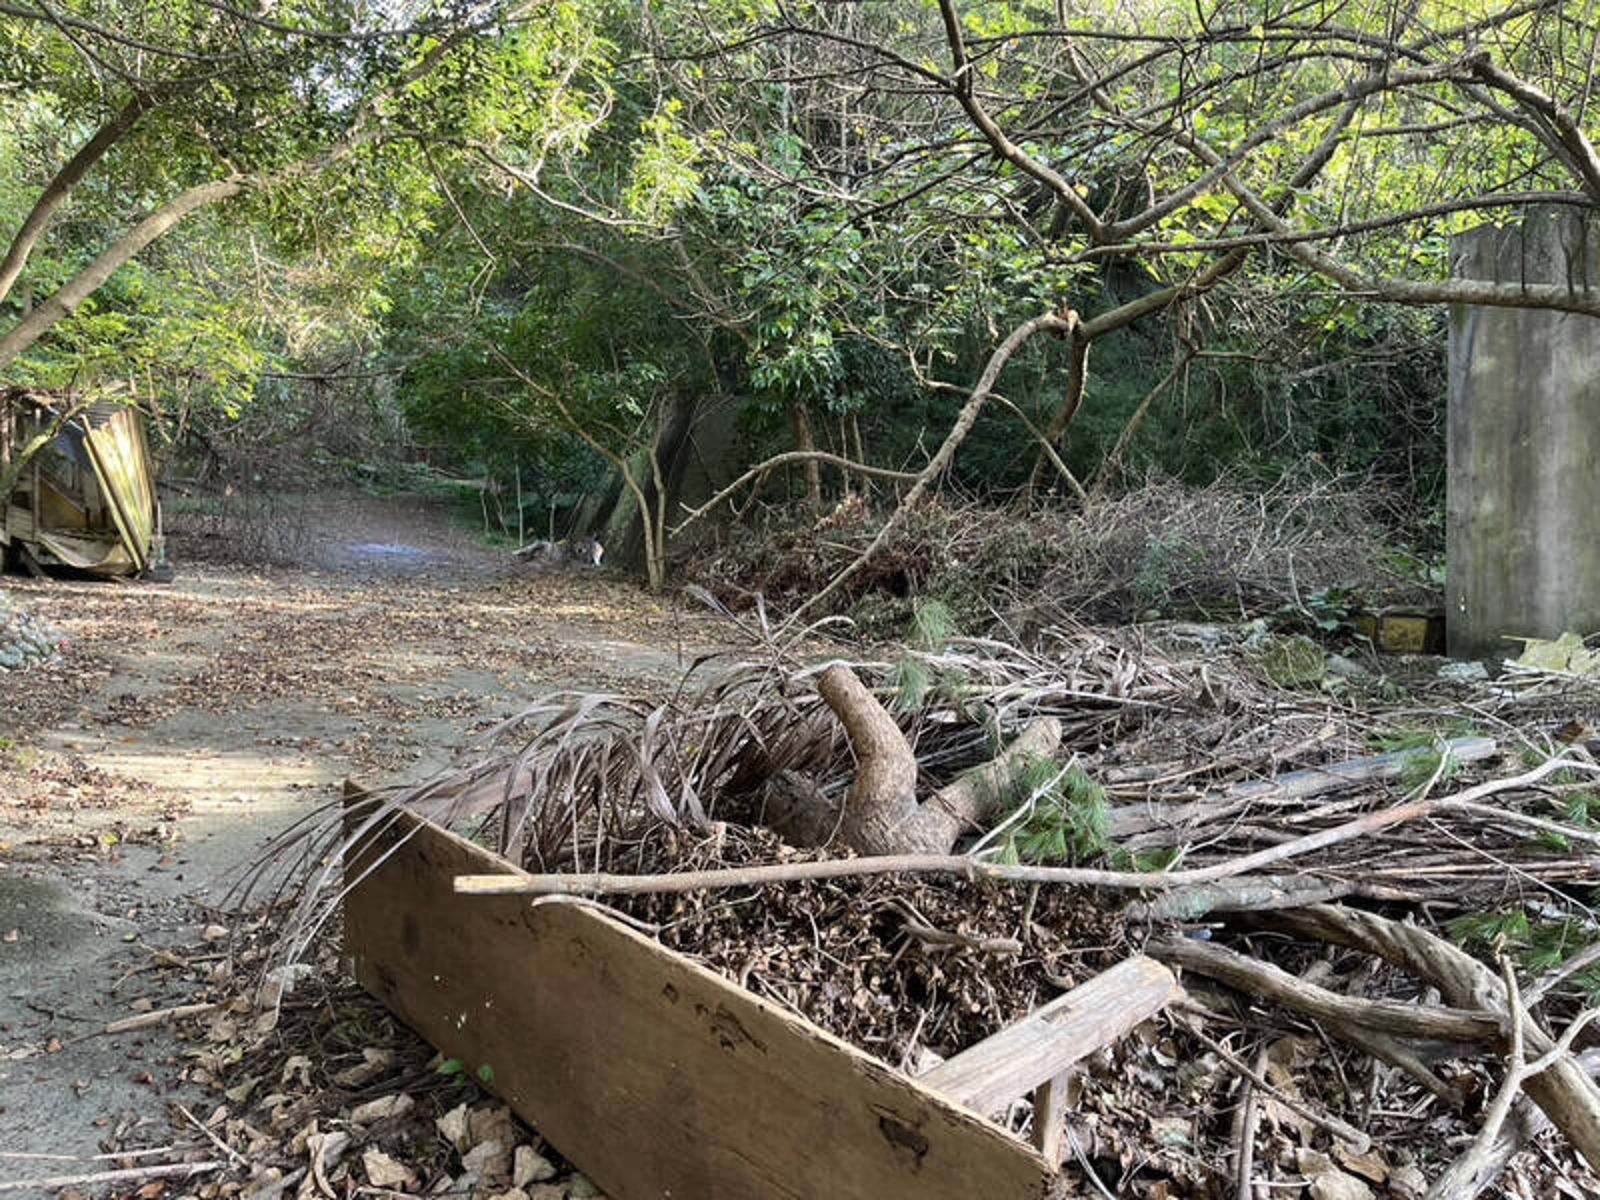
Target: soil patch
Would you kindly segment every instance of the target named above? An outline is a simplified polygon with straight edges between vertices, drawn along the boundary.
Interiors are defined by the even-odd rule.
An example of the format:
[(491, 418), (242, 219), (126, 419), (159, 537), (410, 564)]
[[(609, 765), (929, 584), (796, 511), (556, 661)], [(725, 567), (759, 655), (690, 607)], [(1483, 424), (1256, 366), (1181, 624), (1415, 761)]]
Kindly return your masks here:
[(666, 687), (714, 633), (705, 622), (605, 573), (559, 574), (519, 571), (508, 553), (487, 547), (445, 507), (422, 500), (341, 495), (312, 499), (301, 510), (309, 526), (306, 562), (289, 568), (220, 562), (222, 547), (173, 539), (171, 585), (6, 578), (5, 588), (67, 637), (61, 662), (6, 675), (0, 714), (0, 1141), (0, 1180), (72, 1173), (66, 1160), (25, 1160), (20, 1153), (86, 1156), (203, 1138), (171, 1105), (201, 1103), (190, 1056), (168, 1030), (73, 1040), (113, 1020), (185, 1001), (228, 956), (201, 936), (220, 916), (212, 907), (268, 838), (335, 797), (344, 778), (385, 782), (427, 774), (541, 694), (563, 688)]

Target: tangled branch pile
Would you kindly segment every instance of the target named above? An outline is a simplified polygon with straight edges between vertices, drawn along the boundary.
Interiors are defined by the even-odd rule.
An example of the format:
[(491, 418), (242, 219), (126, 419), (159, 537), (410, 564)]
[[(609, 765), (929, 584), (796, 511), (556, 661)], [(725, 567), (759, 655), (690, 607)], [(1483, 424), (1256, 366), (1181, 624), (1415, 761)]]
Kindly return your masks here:
[[(1376, 602), (1422, 600), (1430, 594), (1407, 559), (1385, 540), (1385, 521), (1370, 497), (1323, 480), (1279, 484), (1263, 493), (1154, 480), (1121, 496), (1095, 499), (1086, 508), (1027, 513), (930, 499), (909, 513), (887, 543), (838, 593), (830, 611), (850, 616), (869, 638), (891, 636), (905, 625), (915, 598), (939, 600), (953, 612), (961, 629), (1031, 632), (1064, 619), (1121, 624), (1144, 615), (1249, 617), (1291, 606), (1327, 589), (1346, 589)], [(816, 594), (872, 541), (880, 522), (859, 497), (851, 497), (823, 518), (786, 509), (763, 527), (737, 527), (720, 549), (683, 563), (686, 574), (732, 609), (747, 608), (757, 594), (778, 611), (788, 611)]]
[[(1082, 1155), (1070, 1170), (1093, 1173), (1127, 1195), (1219, 1194), (1227, 1172), (1219, 1164), (1254, 1153), (1255, 1169), (1276, 1180), (1329, 1178), (1323, 1194), (1418, 1196), (1443, 1165), (1493, 1179), (1552, 1120), (1593, 1164), (1600, 1160), (1600, 1096), (1585, 1074), (1578, 1014), (1600, 993), (1600, 932), (1589, 905), (1600, 860), (1600, 769), (1581, 744), (1563, 748), (1545, 734), (1552, 714), (1505, 694), (1486, 723), (1498, 737), (1451, 728), (1408, 731), (1415, 714), (1345, 708), (1324, 695), (1278, 692), (1226, 657), (1175, 658), (1138, 635), (1054, 629), (1031, 651), (989, 640), (852, 665), (915, 756), (915, 795), (922, 805), (1005, 758), (1004, 750), (1042, 720), (1059, 726), (1059, 747), (1015, 767), (986, 801), (984, 825), (962, 831), (957, 852), (883, 860), (840, 845), (863, 758), (817, 687), (825, 669), (774, 664), (706, 665), (664, 701), (616, 695), (560, 695), (533, 707), (472, 760), (375, 806), (368, 830), (406, 806), (470, 836), (538, 875), (544, 891), (615, 892), (624, 917), (729, 977), (911, 1072), (969, 1046), (1074, 983), (1140, 948), (1183, 970), (1194, 1005), (1100, 1057), (1083, 1079), (1075, 1131)], [(335, 818), (279, 849), (331, 864), (303, 899), (284, 946), (297, 953), (337, 914), (339, 846), (345, 841)], [(1561, 1069), (1519, 1080), (1496, 1119), (1494, 1062), (1509, 1053), (1508, 1029)], [(1570, 1156), (1515, 1159), (1529, 1194), (1595, 1182)], [(1457, 943), (1503, 954), (1524, 999)], [(820, 844), (794, 845), (796, 807), (829, 818), (807, 826)], [(1020, 1129), (1030, 1119), (1025, 1103), (1000, 1116)], [(1331, 1192), (1349, 1177), (1370, 1191)]]

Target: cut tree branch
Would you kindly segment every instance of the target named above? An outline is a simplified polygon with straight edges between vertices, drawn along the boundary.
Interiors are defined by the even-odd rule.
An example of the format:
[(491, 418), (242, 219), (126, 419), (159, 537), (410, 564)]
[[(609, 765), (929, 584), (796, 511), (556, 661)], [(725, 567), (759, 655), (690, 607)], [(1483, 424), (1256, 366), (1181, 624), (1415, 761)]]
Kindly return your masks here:
[(1382, 809), (1337, 826), (1206, 867), (1162, 872), (1120, 871), (1080, 867), (1045, 867), (993, 862), (962, 855), (894, 855), (647, 875), (601, 873), (472, 875), (455, 877), (457, 893), (487, 895), (520, 894), (635, 894), (674, 893), (822, 879), (889, 874), (950, 874), (961, 878), (1087, 886), (1126, 890), (1150, 889), (1163, 890), (1227, 879), (1382, 831), (1419, 818), (1441, 814), (1500, 793), (1525, 789), (1556, 771), (1575, 769), (1600, 771), (1600, 765), (1558, 755), (1516, 777), (1482, 783), (1448, 796), (1417, 800)]
[[(1428, 931), (1363, 911), (1326, 904), (1296, 910), (1252, 916), (1249, 920), (1373, 954), (1433, 984), (1450, 1004), (1509, 1014), (1511, 1001), (1504, 984), (1493, 971), (1464, 951)], [(1528, 1094), (1564, 1133), (1592, 1167), (1600, 1168), (1600, 1090), (1571, 1054), (1556, 1055), (1539, 1074), (1529, 1076), (1523, 1085)], [(1527, 1047), (1542, 1058), (1558, 1044), (1529, 1018), (1520, 1022)]]

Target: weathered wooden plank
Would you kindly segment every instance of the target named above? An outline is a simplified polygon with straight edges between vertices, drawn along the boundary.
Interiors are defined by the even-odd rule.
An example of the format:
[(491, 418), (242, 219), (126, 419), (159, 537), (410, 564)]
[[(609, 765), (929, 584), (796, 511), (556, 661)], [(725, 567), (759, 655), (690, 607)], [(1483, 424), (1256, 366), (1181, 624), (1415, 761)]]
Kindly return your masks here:
[(1173, 973), (1155, 960), (1140, 956), (1121, 962), (920, 1076), (918, 1081), (983, 1114), (995, 1113), (1046, 1082), (1060, 1076), (1069, 1066), (1117, 1039), (1158, 1012), (1182, 993)]
[(347, 866), (346, 939), (362, 984), (445, 1054), (492, 1073), (491, 1087), (616, 1200), (958, 1200), (1058, 1196), (1061, 1180), (1037, 1152), (1007, 1132), (847, 1045), (586, 906), (516, 897), (456, 897), (453, 876), (513, 870), (506, 861), (415, 817), (402, 816), (363, 845)]
[(1032, 1144), (1052, 1166), (1059, 1166), (1062, 1156), (1062, 1144), (1064, 1140), (1067, 1102), (1065, 1097), (1070, 1074), (1065, 1072), (1037, 1086), (1033, 1094)]

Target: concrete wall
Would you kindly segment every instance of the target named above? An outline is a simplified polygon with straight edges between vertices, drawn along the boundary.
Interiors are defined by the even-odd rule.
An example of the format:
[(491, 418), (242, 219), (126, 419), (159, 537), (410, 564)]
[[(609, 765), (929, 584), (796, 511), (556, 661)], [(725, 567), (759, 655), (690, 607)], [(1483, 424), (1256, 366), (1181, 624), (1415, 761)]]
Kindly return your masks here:
[[(1459, 305), (1452, 314), (1449, 342), (1447, 615), (1449, 652), (1456, 657), (1504, 657), (1521, 651), (1507, 636), (1553, 637), (1568, 629), (1585, 635), (1600, 630), (1600, 318), (1542, 311)], [(1480, 227), (1453, 239), (1454, 274), (1469, 279), (1567, 284), (1577, 290), (1600, 286), (1600, 223), (1589, 224), (1578, 208), (1551, 206), (1530, 210), (1519, 227)]]

